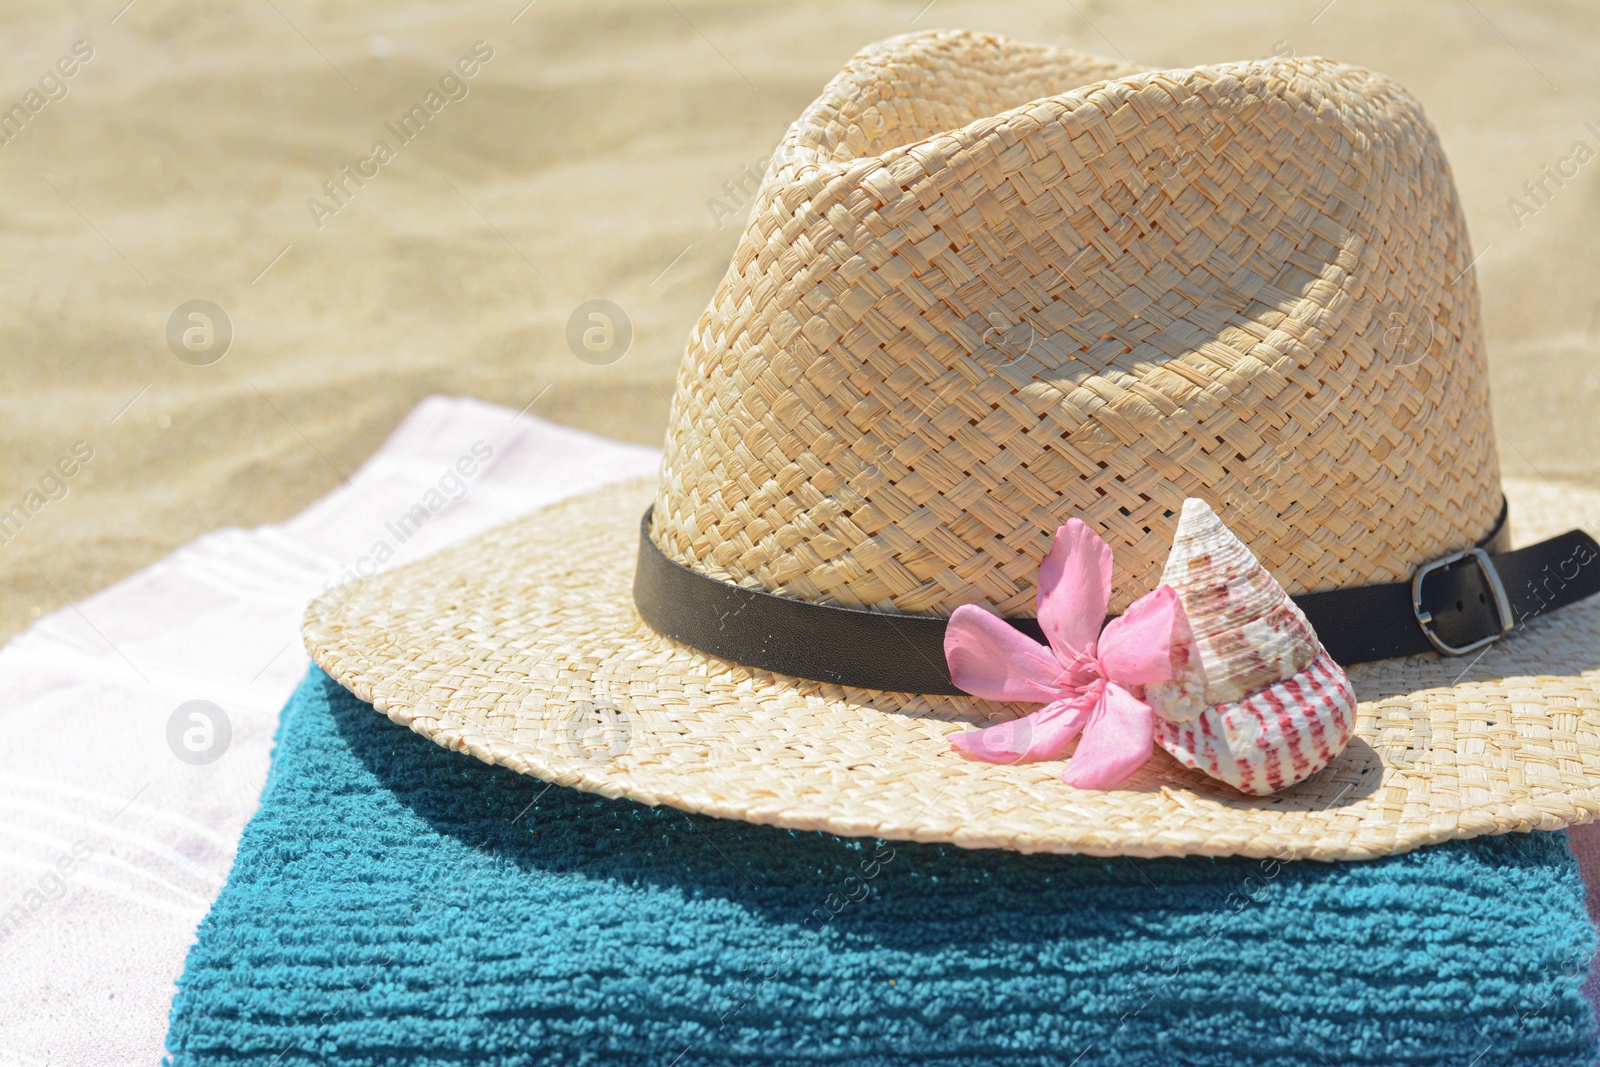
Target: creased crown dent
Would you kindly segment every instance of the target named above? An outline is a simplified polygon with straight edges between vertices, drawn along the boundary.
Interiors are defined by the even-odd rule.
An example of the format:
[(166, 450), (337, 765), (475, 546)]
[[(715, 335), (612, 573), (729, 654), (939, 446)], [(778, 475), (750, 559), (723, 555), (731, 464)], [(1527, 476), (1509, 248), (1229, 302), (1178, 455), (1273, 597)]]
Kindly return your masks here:
[(1056, 526), (1077, 515), (1113, 545), (1118, 571), (1114, 612), (1158, 583), (1184, 497), (1205, 498), (1291, 593), (1407, 577), (1416, 565), (1484, 536), (1499, 512), (1498, 473), (1471, 251), (1447, 163), (1418, 103), (1385, 77), (1318, 58), (1276, 59), (1140, 74), (1120, 63), (986, 35), (944, 30), (889, 39), (857, 55), (790, 129), (766, 175), (731, 266), (691, 336), (679, 375), (651, 536), (674, 559), (720, 579), (796, 598), (889, 611), (944, 614), (968, 602), (1031, 615), (1037, 569)]

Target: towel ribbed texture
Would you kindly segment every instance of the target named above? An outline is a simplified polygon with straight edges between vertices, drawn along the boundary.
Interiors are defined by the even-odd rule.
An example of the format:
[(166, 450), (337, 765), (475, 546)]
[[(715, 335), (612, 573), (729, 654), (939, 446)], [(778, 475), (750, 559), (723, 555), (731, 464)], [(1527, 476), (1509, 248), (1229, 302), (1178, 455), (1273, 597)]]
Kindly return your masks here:
[(199, 932), (174, 1002), (168, 1045), (176, 1064), (673, 1064), (1100, 1064), (1586, 1064), (1595, 1058), (1595, 1022), (1579, 987), (1593, 947), (1579, 874), (1561, 833), (1514, 835), (1457, 842), (1375, 862), (1328, 865), (1236, 859), (1106, 860), (849, 840), (688, 815), (556, 788), (442, 749), (389, 722), (313, 668), (286, 710), (261, 808), (243, 835), (233, 873)]

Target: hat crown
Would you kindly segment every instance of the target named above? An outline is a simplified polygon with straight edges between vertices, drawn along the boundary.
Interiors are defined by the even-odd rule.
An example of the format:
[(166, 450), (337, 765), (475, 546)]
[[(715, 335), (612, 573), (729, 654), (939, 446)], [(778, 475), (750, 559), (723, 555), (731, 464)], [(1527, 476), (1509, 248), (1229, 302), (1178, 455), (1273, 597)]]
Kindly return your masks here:
[(1140, 74), (1123, 64), (987, 36), (942, 31), (890, 39), (859, 54), (790, 129), (763, 181), (729, 270), (689, 339), (673, 408), (651, 536), (671, 558), (720, 579), (800, 599), (901, 612), (947, 614), (963, 602), (1032, 615), (1036, 572), (1057, 526), (1076, 515), (1111, 543), (1119, 570), (1112, 611), (1158, 584), (1184, 498), (1205, 498), (1291, 593), (1404, 578), (1420, 563), (1480, 539), (1501, 506), (1472, 256), (1446, 160), (1416, 101), (1382, 76), (1320, 59), (1278, 59)]

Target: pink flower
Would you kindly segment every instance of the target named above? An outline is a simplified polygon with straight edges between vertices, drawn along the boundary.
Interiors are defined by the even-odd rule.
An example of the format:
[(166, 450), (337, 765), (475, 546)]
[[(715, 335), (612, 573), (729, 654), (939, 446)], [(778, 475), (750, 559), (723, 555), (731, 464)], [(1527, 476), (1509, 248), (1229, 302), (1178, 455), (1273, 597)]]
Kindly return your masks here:
[(1131, 776), (1150, 757), (1154, 739), (1153, 710), (1143, 699), (1145, 686), (1171, 680), (1183, 664), (1197, 662), (1188, 621), (1176, 591), (1166, 584), (1139, 599), (1102, 629), (1112, 590), (1113, 557), (1110, 547), (1079, 519), (1072, 519), (1056, 532), (1052, 549), (1042, 563), (1037, 590), (1037, 616), (1049, 646), (1040, 645), (992, 613), (971, 604), (956, 608), (947, 626), (944, 648), (954, 685), (987, 700), (1044, 703), (1043, 707), (1023, 718), (951, 737), (955, 748), (971, 758), (998, 764), (1057, 759), (1080, 732), (1083, 736), (1061, 779), (1079, 788), (1111, 788)]

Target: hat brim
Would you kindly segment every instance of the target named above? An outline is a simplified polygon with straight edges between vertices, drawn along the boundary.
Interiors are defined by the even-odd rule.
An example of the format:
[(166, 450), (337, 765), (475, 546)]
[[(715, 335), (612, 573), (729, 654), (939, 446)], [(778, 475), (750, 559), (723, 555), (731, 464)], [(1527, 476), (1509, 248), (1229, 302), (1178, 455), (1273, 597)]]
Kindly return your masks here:
[[(754, 670), (700, 653), (655, 633), (635, 612), (630, 595), (640, 518), (654, 486), (633, 481), (543, 509), (425, 559), (334, 590), (309, 605), (305, 641), (315, 662), (354, 694), (437, 744), (562, 786), (748, 822), (838, 834), (1022, 851), (1136, 856), (1233, 855), (1330, 860), (1371, 858), (1454, 838), (1565, 827), (1600, 814), (1600, 596), (1532, 621), (1472, 659), (1419, 656), (1349, 668), (1360, 703), (1354, 740), (1332, 764), (1305, 782), (1276, 796), (1248, 797), (1158, 751), (1123, 789), (1078, 791), (1060, 781), (1063, 761), (1004, 766), (968, 761), (950, 748), (951, 733), (1033, 710), (969, 698), (897, 694), (838, 687)], [(1519, 544), (1576, 527), (1600, 530), (1600, 492), (1509, 479), (1506, 490)]]

